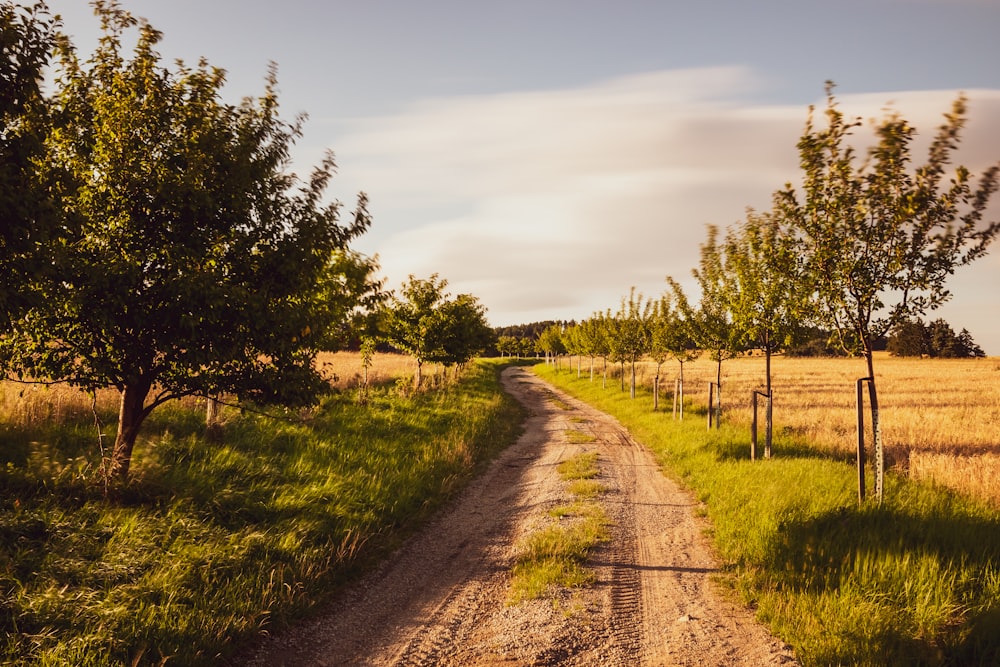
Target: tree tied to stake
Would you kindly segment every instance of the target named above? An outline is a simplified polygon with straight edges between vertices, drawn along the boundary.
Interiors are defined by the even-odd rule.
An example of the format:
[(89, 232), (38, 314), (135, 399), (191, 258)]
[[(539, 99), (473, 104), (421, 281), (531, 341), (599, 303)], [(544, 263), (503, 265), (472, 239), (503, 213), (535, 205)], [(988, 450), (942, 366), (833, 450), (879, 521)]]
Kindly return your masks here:
[(957, 147), (967, 111), (966, 98), (959, 95), (931, 143), (926, 164), (910, 170), (910, 147), (917, 130), (897, 113), (890, 113), (874, 126), (877, 143), (868, 150), (867, 158), (859, 163), (848, 141), (860, 120), (847, 120), (835, 102), (832, 83), (827, 84), (826, 128), (817, 127), (812, 108), (798, 146), (803, 177), (799, 191), (791, 183), (779, 194), (778, 205), (796, 241), (820, 322), (836, 330), (845, 349), (863, 354), (867, 365), (876, 468), (875, 495), (881, 500), (884, 459), (873, 358), (873, 341), (907, 319), (935, 309), (951, 297), (945, 283), (954, 270), (983, 256), (1000, 229), (1000, 222), (984, 220), (989, 198), (997, 190), (999, 164), (987, 168), (976, 185), (968, 168), (957, 166), (946, 181), (946, 170)]

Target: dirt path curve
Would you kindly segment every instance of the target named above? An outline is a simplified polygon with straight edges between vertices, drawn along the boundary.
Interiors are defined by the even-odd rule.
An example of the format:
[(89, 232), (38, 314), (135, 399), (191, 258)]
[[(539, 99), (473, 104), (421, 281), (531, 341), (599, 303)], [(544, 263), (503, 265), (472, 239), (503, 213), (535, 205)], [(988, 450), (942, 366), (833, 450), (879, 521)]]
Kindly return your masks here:
[[(408, 542), (391, 560), (351, 589), (319, 619), (267, 643), (248, 664), (256, 667), (342, 665), (589, 665), (696, 665), (700, 667), (743, 665), (794, 665), (793, 653), (754, 620), (751, 613), (719, 596), (709, 578), (717, 568), (702, 533), (705, 524), (694, 518), (692, 498), (661, 473), (647, 450), (636, 444), (616, 420), (566, 396), (523, 368), (505, 369), (503, 386), (531, 411), (523, 434), (428, 527)], [(559, 462), (585, 451), (599, 452), (600, 482), (609, 490), (599, 499), (612, 522), (610, 542), (594, 551), (590, 565), (598, 576), (595, 586), (560, 594), (554, 599), (507, 604), (509, 585), (517, 540), (553, 520), (546, 511), (571, 499), (555, 468)], [(574, 431), (592, 434), (594, 441), (574, 445), (567, 434)]]

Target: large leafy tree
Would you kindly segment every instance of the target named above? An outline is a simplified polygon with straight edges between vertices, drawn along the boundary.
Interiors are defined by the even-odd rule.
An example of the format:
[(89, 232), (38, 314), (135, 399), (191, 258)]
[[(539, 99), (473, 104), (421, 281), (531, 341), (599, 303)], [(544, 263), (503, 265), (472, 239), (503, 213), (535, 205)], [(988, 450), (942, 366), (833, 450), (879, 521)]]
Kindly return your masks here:
[(951, 296), (945, 283), (956, 268), (983, 256), (1000, 229), (1000, 222), (984, 220), (989, 199), (997, 188), (998, 166), (989, 167), (976, 184), (968, 169), (959, 165), (948, 177), (953, 150), (957, 149), (966, 114), (966, 99), (960, 95), (931, 141), (926, 163), (911, 169), (910, 149), (917, 130), (897, 113), (889, 113), (874, 126), (876, 143), (868, 149), (866, 159), (859, 160), (849, 140), (860, 121), (847, 119), (835, 103), (832, 84), (827, 84), (826, 126), (818, 125), (812, 108), (798, 146), (803, 177), (798, 189), (789, 184), (781, 194), (782, 213), (790, 223), (811, 281), (811, 288), (822, 323), (837, 330), (845, 349), (863, 354), (867, 368), (876, 465), (875, 494), (881, 499), (884, 458), (873, 358), (873, 342), (902, 321), (936, 308)]
[(43, 3), (29, 7), (3, 2), (0, 6), (0, 329), (8, 327), (15, 312), (24, 306), (28, 294), (23, 288), (25, 277), (46, 269), (41, 252), (50, 234), (52, 220), (42, 185), (38, 181), (34, 163), (43, 152), (47, 125), (48, 103), (41, 91), (41, 83), (55, 43), (56, 22), (48, 14)]
[[(61, 40), (52, 129), (39, 170), (58, 206), (60, 232), (51, 260), (55, 271), (37, 275), (28, 286), (38, 299), (0, 343), (7, 365), (22, 376), (68, 382), (87, 389), (115, 386), (122, 394), (117, 434), (108, 463), (108, 477), (127, 481), (133, 448), (143, 420), (160, 404), (182, 396), (230, 393), (242, 398), (295, 405), (309, 403), (326, 385), (312, 363), (333, 309), (314, 308), (330, 278), (331, 262), (370, 223), (362, 199), (348, 224), (339, 224), (340, 203), (324, 203), (324, 193), (335, 167), (329, 154), (304, 184), (287, 170), (291, 145), (300, 134), (302, 119), (289, 123), (279, 116), (275, 74), (271, 71), (263, 96), (231, 106), (220, 99), (225, 74), (203, 61), (195, 67), (164, 68), (155, 49), (160, 33), (110, 2), (94, 2), (104, 33), (92, 57), (83, 63), (67, 40)], [(124, 53), (125, 34), (138, 27), (132, 56)]]

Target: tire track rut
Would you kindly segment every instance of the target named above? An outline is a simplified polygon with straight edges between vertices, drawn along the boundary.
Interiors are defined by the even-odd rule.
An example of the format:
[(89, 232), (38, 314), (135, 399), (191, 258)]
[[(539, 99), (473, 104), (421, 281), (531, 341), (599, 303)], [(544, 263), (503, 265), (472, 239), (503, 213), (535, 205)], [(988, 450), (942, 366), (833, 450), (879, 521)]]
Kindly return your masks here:
[[(529, 371), (510, 367), (503, 374), (504, 387), (531, 410), (522, 437), (496, 459), (440, 516), (381, 567), (344, 593), (321, 617), (267, 643), (246, 664), (256, 667), (342, 665), (405, 666), (598, 665), (629, 667), (636, 665), (794, 665), (793, 653), (753, 620), (751, 613), (720, 596), (709, 578), (718, 569), (702, 534), (704, 526), (693, 515), (694, 503), (675, 483), (662, 475), (652, 458), (614, 419), (556, 390)], [(599, 452), (600, 482), (608, 489), (600, 500), (611, 522), (611, 540), (591, 553), (597, 583), (588, 588), (557, 593), (553, 599), (506, 604), (517, 541), (540, 526), (550, 508), (568, 501), (565, 485), (555, 470), (559, 462), (584, 451)], [(569, 443), (569, 430), (584, 430), (596, 437), (593, 443)]]

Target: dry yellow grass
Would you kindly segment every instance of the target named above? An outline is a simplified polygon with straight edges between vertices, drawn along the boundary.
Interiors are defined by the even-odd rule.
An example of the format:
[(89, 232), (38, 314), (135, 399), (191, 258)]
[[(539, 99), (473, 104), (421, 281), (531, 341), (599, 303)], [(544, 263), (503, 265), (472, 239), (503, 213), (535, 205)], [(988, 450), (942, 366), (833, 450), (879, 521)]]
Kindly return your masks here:
[[(360, 353), (342, 351), (333, 353), (321, 353), (317, 359), (317, 364), (320, 369), (336, 388), (346, 389), (359, 387), (363, 382), (364, 370)], [(415, 371), (415, 362), (411, 356), (392, 353), (376, 353), (371, 360), (371, 366), (368, 370), (368, 384), (378, 384), (394, 381), (399, 378), (413, 375)]]
[[(883, 353), (874, 360), (888, 461), (899, 471), (987, 499), (1000, 505), (1000, 359), (898, 359)], [(775, 430), (796, 433), (821, 446), (849, 455), (856, 450), (856, 379), (867, 375), (863, 359), (811, 359), (776, 357), (772, 361)], [(751, 418), (751, 391), (763, 385), (764, 359), (755, 355), (723, 362), (724, 420), (749, 423)], [(715, 363), (706, 358), (701, 358), (685, 366), (686, 395), (705, 404), (708, 382), (715, 379)], [(640, 371), (645, 384), (651, 386), (655, 367), (647, 362)], [(672, 379), (678, 373), (676, 361), (664, 366), (664, 376)], [(866, 427), (870, 429), (866, 392)]]
[[(46, 385), (21, 383), (10, 381), (0, 381), (0, 422), (10, 425), (22, 427), (46, 422), (59, 423), (67, 419), (84, 420), (92, 418), (93, 399), (91, 395), (68, 385)], [(351, 389), (360, 386), (364, 371), (360, 354), (355, 352), (322, 353), (317, 360), (319, 367), (337, 389)], [(394, 381), (400, 377), (412, 376), (415, 364), (410, 356), (379, 353), (374, 355), (369, 370), (369, 384), (377, 384)], [(118, 411), (119, 395), (115, 389), (105, 389), (97, 392), (97, 408), (103, 414), (114, 414)], [(199, 399), (190, 398), (183, 401), (191, 404), (193, 409), (203, 409), (203, 403), (199, 403)]]

